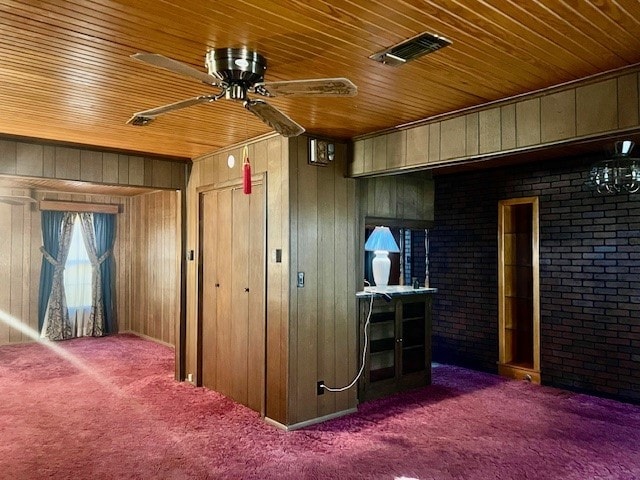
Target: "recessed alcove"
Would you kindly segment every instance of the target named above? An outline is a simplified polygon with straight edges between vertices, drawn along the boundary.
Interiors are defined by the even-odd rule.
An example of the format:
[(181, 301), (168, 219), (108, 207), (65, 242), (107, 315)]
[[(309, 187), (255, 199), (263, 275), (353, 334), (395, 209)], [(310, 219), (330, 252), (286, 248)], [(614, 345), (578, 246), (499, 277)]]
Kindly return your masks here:
[(499, 265), (499, 373), (509, 377), (526, 379), (540, 383), (539, 353), (540, 349), (539, 334), (539, 298), (538, 201), (537, 196), (499, 201), (498, 235)]

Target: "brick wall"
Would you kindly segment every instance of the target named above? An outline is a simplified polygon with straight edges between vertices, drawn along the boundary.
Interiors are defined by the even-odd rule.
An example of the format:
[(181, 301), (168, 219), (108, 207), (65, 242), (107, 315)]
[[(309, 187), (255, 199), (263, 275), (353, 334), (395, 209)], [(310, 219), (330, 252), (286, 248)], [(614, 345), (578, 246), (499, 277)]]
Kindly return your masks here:
[(596, 158), (558, 159), (544, 163), (435, 177), (435, 226), (430, 232), (430, 284), (440, 289), (434, 300), (433, 352), (435, 361), (452, 363), (490, 372), (497, 372), (498, 348), (497, 275), (497, 204), (500, 199), (538, 195), (540, 203), (540, 259), (541, 363), (542, 383), (640, 403), (640, 193), (633, 195), (596, 196), (583, 185), (589, 168)]

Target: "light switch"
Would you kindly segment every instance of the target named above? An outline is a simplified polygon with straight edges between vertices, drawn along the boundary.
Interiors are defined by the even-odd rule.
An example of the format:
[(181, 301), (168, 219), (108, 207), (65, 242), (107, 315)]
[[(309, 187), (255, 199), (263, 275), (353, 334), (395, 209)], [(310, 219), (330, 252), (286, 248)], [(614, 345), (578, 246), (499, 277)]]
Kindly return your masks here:
[(303, 288), (304, 286), (304, 272), (298, 272), (297, 275), (297, 287), (299, 288)]

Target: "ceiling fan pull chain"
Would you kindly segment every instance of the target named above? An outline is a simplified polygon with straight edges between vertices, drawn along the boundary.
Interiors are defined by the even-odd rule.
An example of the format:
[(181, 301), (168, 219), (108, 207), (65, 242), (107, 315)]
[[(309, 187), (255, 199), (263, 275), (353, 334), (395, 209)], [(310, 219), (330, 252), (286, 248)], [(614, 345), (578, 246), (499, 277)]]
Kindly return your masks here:
[(248, 147), (246, 144), (243, 148), (243, 190), (244, 194), (251, 194), (252, 185), (251, 184), (251, 167), (248, 154)]

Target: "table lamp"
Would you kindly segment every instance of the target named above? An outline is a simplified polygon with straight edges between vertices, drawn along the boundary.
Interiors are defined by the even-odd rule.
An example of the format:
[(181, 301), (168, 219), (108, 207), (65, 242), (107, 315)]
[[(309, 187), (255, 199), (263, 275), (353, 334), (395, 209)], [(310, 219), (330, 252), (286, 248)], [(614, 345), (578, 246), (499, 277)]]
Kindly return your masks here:
[(388, 286), (391, 263), (387, 253), (391, 252), (398, 253), (400, 250), (389, 228), (384, 226), (376, 226), (374, 230), (365, 243), (365, 250), (374, 252), (375, 256), (372, 261), (372, 269), (374, 281), (376, 286)]

